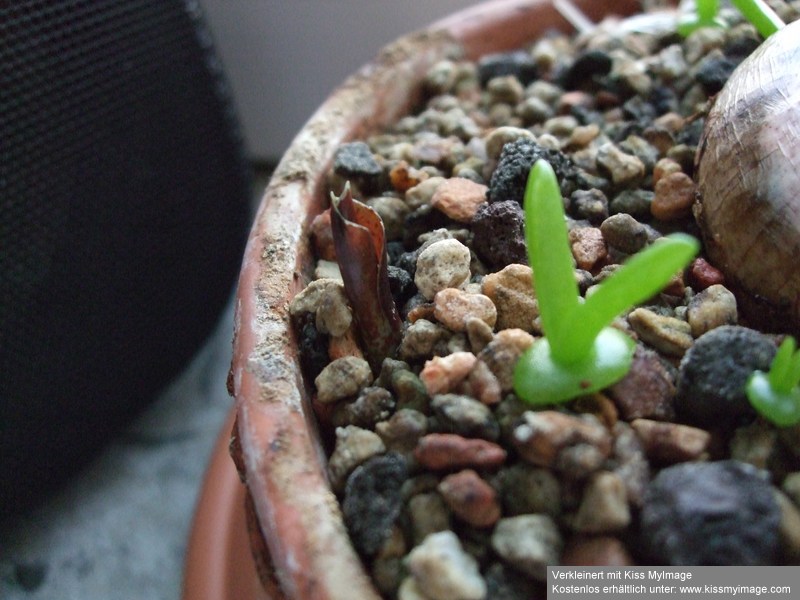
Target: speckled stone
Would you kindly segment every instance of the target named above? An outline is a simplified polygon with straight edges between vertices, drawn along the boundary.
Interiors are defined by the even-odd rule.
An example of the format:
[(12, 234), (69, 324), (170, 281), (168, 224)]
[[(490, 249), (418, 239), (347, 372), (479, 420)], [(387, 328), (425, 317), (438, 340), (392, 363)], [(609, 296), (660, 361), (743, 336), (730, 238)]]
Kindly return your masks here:
[(701, 459), (707, 452), (711, 439), (709, 432), (699, 428), (676, 423), (654, 421), (647, 419), (636, 419), (631, 422), (631, 425), (641, 440), (646, 454), (652, 463), (661, 465)]
[(432, 300), (436, 293), (446, 288), (458, 288), (465, 284), (470, 276), (470, 250), (460, 242), (454, 239), (436, 241), (421, 252), (417, 260), (415, 278), (415, 283), (420, 291), (428, 300)]
[(548, 565), (558, 564), (561, 551), (563, 547), (563, 539), (556, 523), (548, 515), (534, 514), (503, 518), (497, 523), (491, 537), (491, 546), (503, 561), (538, 581), (546, 581)]
[(353, 425), (336, 428), (336, 441), (334, 449), (328, 462), (328, 470), (332, 488), (336, 491), (341, 491), (349, 475), (357, 466), (373, 456), (383, 453), (386, 449), (384, 443), (376, 433)]
[(453, 288), (446, 288), (436, 293), (433, 299), (434, 307), (434, 315), (435, 319), (453, 332), (462, 332), (466, 330), (466, 322), (471, 318), (478, 318), (487, 323), (490, 327), (494, 327), (497, 320), (497, 309), (490, 297), (480, 294), (470, 293)]
[(607, 471), (600, 471), (592, 476), (587, 484), (579, 507), (575, 515), (570, 521), (571, 527), (577, 532), (598, 534), (605, 533), (612, 533), (623, 529), (631, 523), (631, 512), (629, 507), (624, 483), (620, 477), (614, 473)]
[(538, 305), (533, 289), (533, 283), (532, 271), (529, 266), (520, 264), (511, 264), (499, 271), (485, 276), (482, 281), (481, 288), (482, 292), (491, 299), (497, 309), (497, 317), (496, 326), (498, 330), (517, 328), (528, 332), (532, 331), (534, 321), (539, 315)]
[(360, 358), (348, 356), (333, 361), (325, 367), (315, 380), (315, 385), (317, 389), (317, 399), (323, 403), (330, 403), (355, 395), (372, 382), (372, 373), (368, 362)]
[(479, 572), (477, 561), (464, 551), (458, 537), (451, 531), (443, 531), (428, 535), (423, 542), (411, 551), (406, 560), (407, 567), (423, 597), (432, 600), (452, 600), (456, 598), (463, 600), (484, 600), (486, 595), (486, 584)]

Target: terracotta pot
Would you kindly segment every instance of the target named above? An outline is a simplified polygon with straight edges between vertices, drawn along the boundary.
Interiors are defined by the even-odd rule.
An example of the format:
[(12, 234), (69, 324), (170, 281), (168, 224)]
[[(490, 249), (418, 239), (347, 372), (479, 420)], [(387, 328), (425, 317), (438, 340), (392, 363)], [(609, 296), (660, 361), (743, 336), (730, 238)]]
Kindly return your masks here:
[[(236, 399), (237, 416), (234, 433), (233, 455), (250, 495), (251, 540), (264, 584), (277, 595), (276, 581), (286, 598), (317, 600), (363, 600), (380, 598), (349, 541), (337, 501), (326, 480), (325, 461), (310, 405), (310, 388), (301, 375), (297, 346), (288, 315), (288, 302), (307, 283), (314, 263), (307, 233), (311, 220), (327, 206), (325, 177), (338, 144), (379, 130), (407, 111), (419, 94), (418, 80), (434, 63), (457, 50), (469, 58), (520, 47), (549, 28), (570, 29), (550, 0), (496, 0), (462, 11), (424, 30), (402, 38), (383, 49), (379, 56), (343, 83), (306, 123), (281, 161), (265, 193), (249, 239), (239, 283), (230, 387)], [(636, 0), (572, 0), (588, 16), (596, 22), (607, 14), (631, 14), (640, 7)]]

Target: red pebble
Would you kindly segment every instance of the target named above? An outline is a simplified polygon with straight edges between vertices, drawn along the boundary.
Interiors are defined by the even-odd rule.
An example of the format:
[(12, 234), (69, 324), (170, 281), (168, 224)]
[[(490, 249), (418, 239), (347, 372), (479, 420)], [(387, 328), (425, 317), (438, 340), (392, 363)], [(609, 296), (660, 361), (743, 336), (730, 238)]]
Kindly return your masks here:
[(435, 470), (464, 468), (471, 467), (482, 469), (496, 468), (503, 464), (507, 455), (506, 451), (500, 446), (487, 440), (474, 438), (465, 438), (457, 434), (441, 433), (434, 433), (423, 436), (419, 441), (414, 451), (414, 456), (419, 463), (427, 468)]
[(690, 265), (688, 272), (688, 277), (690, 285), (695, 288), (695, 291), (701, 291), (713, 285), (720, 284), (724, 284), (724, 277), (723, 273), (704, 259), (700, 257), (694, 260)]
[(476, 527), (490, 527), (498, 521), (501, 515), (501, 510), (495, 490), (473, 470), (469, 469), (445, 477), (440, 483), (437, 489), (447, 505), (458, 518)]

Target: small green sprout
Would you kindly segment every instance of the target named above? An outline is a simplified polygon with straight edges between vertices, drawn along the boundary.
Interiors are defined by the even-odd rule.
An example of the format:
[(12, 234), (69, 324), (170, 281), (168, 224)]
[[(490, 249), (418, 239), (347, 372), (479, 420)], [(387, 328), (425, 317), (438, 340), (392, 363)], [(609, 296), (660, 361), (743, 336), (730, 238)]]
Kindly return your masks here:
[(546, 160), (538, 160), (530, 171), (524, 198), (525, 232), (544, 337), (539, 339), (521, 356), (514, 369), (514, 389), (519, 397), (533, 404), (554, 404), (602, 389), (622, 378), (630, 370), (635, 344), (630, 337), (609, 325), (619, 314), (659, 292), (674, 274), (687, 265), (699, 250), (699, 241), (685, 234), (671, 234), (632, 257), (619, 269), (595, 288), (584, 301), (580, 296), (575, 277), (562, 200), (555, 172)]
[[(744, 17), (754, 25), (760, 35), (766, 38), (783, 27), (784, 23), (771, 7), (762, 0), (731, 0), (732, 4), (741, 12)], [(695, 0), (696, 14), (688, 11), (679, 16), (677, 29), (681, 35), (687, 36), (695, 30), (701, 27), (725, 27), (725, 22), (718, 17), (719, 0)]]
[(746, 383), (746, 394), (752, 405), (761, 415), (774, 424), (781, 427), (787, 427), (800, 423), (800, 364), (800, 352), (796, 352), (796, 343), (793, 337), (787, 336), (780, 346), (767, 374), (759, 370), (754, 371)]

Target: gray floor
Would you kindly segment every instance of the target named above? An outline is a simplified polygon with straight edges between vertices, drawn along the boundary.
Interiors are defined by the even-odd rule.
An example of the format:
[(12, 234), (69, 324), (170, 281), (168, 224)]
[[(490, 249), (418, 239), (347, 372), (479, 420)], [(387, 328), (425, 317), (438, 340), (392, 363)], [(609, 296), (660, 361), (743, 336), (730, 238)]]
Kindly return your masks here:
[(229, 364), (233, 317), (230, 305), (213, 335), (185, 371), (137, 421), (60, 494), (30, 517), (0, 532), (0, 598), (7, 600), (177, 600), (180, 596), (184, 554), (194, 508), (210, 451), (232, 403), (224, 385)]

